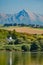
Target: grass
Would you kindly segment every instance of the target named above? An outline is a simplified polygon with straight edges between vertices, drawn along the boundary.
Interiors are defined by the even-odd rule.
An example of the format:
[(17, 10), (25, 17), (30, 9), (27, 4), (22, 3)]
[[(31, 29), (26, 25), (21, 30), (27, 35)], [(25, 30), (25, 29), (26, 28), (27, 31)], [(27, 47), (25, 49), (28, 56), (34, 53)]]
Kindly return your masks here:
[(21, 47), (24, 45), (29, 46), (30, 49), (30, 44), (18, 44), (16, 45), (2, 45), (0, 46), (0, 50), (11, 50), (12, 51), (13, 50), (22, 51)]
[(34, 34), (43, 34), (43, 28), (36, 28), (28, 27), (24, 27), (14, 26), (11, 26), (7, 27), (0, 27), (0, 29), (2, 29), (12, 31), (15, 29), (17, 33), (18, 32), (23, 33)]

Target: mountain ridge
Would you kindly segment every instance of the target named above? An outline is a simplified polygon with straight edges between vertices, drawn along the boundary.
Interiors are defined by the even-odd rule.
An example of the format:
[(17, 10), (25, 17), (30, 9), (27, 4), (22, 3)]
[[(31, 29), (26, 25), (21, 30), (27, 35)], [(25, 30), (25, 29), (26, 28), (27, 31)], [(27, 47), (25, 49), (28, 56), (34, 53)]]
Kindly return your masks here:
[(25, 24), (32, 24), (39, 25), (43, 25), (43, 16), (42, 15), (38, 15), (34, 13), (30, 12), (32, 11), (28, 12), (23, 9), (23, 10), (20, 11), (20, 12), (13, 14), (0, 14), (0, 24), (11, 24), (9, 23), (15, 24), (13, 23), (22, 24), (22, 23)]

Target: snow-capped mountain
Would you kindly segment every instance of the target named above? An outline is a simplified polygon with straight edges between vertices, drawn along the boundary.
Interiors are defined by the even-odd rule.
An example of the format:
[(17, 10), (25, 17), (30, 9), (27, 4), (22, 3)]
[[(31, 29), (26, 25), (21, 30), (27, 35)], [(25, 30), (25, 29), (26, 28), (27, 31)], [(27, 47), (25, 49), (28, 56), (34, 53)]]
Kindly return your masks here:
[(32, 11), (27, 11), (23, 10), (19, 12), (14, 14), (0, 14), (0, 24), (11, 24), (9, 23), (15, 24), (13, 23), (22, 24), (20, 23), (28, 24), (32, 24), (43, 25), (43, 16), (42, 15), (38, 15), (34, 13), (30, 12)]

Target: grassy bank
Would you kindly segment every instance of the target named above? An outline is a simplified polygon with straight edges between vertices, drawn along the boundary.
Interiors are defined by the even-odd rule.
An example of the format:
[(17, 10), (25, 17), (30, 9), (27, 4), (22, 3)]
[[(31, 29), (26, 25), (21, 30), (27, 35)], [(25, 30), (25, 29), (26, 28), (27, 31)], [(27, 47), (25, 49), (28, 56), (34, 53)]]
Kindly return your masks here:
[[(3, 29), (0, 29), (0, 50), (13, 50), (26, 51), (36, 51), (34, 50), (40, 51), (38, 50), (43, 51), (43, 34), (30, 34), (17, 32), (15, 30), (11, 31), (6, 29), (7, 30)], [(11, 35), (12, 39), (9, 39)]]

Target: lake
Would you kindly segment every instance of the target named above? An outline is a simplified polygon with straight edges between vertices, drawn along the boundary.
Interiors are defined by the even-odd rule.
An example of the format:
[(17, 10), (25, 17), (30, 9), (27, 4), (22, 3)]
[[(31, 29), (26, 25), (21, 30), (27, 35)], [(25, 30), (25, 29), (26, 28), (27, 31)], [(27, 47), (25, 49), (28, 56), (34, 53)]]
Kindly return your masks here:
[(6, 51), (0, 51), (0, 65), (43, 65), (43, 53), (41, 52), (17, 52), (19, 51), (16, 52), (12, 51), (14, 52)]

